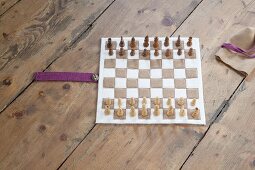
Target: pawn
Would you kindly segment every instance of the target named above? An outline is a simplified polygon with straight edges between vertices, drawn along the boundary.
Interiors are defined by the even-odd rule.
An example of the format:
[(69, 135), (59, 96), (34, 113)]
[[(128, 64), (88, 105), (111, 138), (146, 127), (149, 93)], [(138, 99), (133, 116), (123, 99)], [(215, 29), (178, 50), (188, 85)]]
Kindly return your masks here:
[(113, 49), (111, 48), (109, 48), (109, 55), (112, 56), (113, 54)]
[(169, 39), (166, 35), (164, 45), (165, 47), (169, 46)]
[(181, 45), (180, 35), (179, 35), (177, 40), (175, 44), (176, 47), (180, 47)]
[(132, 97), (129, 102), (130, 106), (134, 106), (135, 104), (135, 99)]
[(154, 54), (154, 56), (159, 56), (159, 52), (158, 49), (155, 49)]
[(149, 39), (148, 35), (147, 35), (144, 40), (143, 46), (146, 47), (150, 46), (149, 45)]
[(135, 38), (133, 37), (132, 37), (130, 45), (131, 49), (135, 48), (136, 46)]
[(179, 106), (183, 106), (185, 102), (183, 97), (180, 97), (177, 102), (177, 103)]
[(121, 98), (118, 98), (118, 106), (121, 107), (122, 105), (122, 103)]
[(199, 112), (200, 112), (198, 108), (195, 108), (195, 111), (191, 113), (191, 116), (194, 118), (198, 118), (199, 114)]
[(154, 103), (154, 105), (160, 105), (160, 101), (158, 97), (156, 97)]
[(124, 47), (125, 45), (122, 35), (121, 38), (119, 45), (120, 47)]
[(177, 55), (181, 56), (182, 55), (182, 51), (183, 50), (179, 49), (178, 48)]
[(148, 116), (148, 113), (146, 108), (146, 104), (142, 104), (142, 108), (141, 115), (144, 117)]
[(135, 55), (135, 49), (131, 49), (130, 55), (133, 56)]
[(124, 56), (125, 55), (125, 51), (124, 51), (123, 47), (121, 47), (119, 53), (120, 56)]
[(147, 102), (146, 97), (143, 97), (142, 102), (142, 104), (147, 104)]
[(172, 106), (170, 106), (167, 111), (166, 115), (169, 116), (173, 116), (174, 114), (174, 110)]
[(172, 98), (170, 96), (167, 101), (167, 105), (170, 106), (172, 105)]
[(135, 108), (136, 107), (132, 106), (131, 105), (130, 112), (131, 117), (134, 117), (136, 115)]
[(181, 117), (185, 116), (185, 111), (183, 105), (180, 110), (179, 114)]
[(148, 52), (147, 49), (144, 49), (142, 53), (143, 58), (144, 57), (147, 57), (148, 56)]
[(105, 106), (106, 105), (110, 106), (111, 104), (111, 99), (109, 98), (107, 98), (105, 102)]
[(159, 105), (155, 105), (154, 110), (154, 115), (157, 116), (160, 114), (159, 107)]
[(191, 102), (191, 106), (195, 106), (196, 104), (196, 99), (194, 97)]
[(107, 45), (108, 50), (109, 49), (112, 48), (112, 43), (111, 38), (108, 38)]
[(193, 48), (190, 48), (188, 52), (188, 54), (189, 56), (193, 56)]
[(104, 110), (105, 115), (109, 115), (110, 113), (110, 106), (106, 105), (105, 108), (105, 112)]
[(121, 117), (125, 114), (124, 113), (122, 108), (118, 108), (116, 115), (119, 117)]
[(154, 40), (153, 46), (156, 50), (159, 46), (158, 37), (155, 37)]
[(168, 59), (171, 55), (171, 53), (170, 49), (167, 49), (165, 53), (165, 55)]
[(187, 44), (188, 47), (189, 45), (189, 48), (192, 44), (192, 37), (189, 37)]

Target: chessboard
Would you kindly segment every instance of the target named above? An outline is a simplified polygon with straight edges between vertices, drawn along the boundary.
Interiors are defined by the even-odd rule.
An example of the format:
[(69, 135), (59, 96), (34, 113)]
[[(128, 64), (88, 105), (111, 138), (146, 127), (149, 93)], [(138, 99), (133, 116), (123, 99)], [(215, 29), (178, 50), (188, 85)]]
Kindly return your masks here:
[(101, 38), (100, 66), (99, 73), (97, 112), (96, 123), (129, 124), (206, 124), (203, 95), (203, 89), (201, 69), (201, 63), (199, 39), (192, 37), (147, 37), (130, 37), (108, 38)]

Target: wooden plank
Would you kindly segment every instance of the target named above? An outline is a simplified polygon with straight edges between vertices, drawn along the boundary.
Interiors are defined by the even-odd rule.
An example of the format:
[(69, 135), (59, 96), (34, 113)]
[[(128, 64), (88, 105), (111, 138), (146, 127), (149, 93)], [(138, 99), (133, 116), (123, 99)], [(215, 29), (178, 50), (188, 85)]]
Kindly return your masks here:
[[(34, 83), (11, 104), (8, 108), (4, 110), (0, 116), (0, 161), (1, 159), (0, 169), (11, 169), (15, 168), (26, 169), (50, 169), (57, 168), (79, 144), (83, 140), (94, 125), (95, 119), (97, 92), (97, 84), (49, 82), (39, 83)], [(75, 47), (65, 52), (65, 55), (58, 59), (47, 71), (65, 71), (98, 72), (98, 68), (100, 41), (100, 37), (117, 36), (123, 35), (127, 36), (132, 35), (143, 35), (147, 33), (154, 36), (156, 32), (163, 35), (168, 35), (178, 27), (182, 22), (197, 5), (199, 1), (170, 1), (165, 0), (160, 3), (151, 0), (141, 1), (117, 1), (112, 4), (98, 20), (94, 25), (94, 29), (82, 35), (78, 43)], [(171, 4), (175, 3), (175, 7)]]
[[(96, 125), (96, 126), (63, 165), (61, 169), (81, 169), (85, 167), (88, 169), (121, 169), (124, 167), (127, 169), (175, 169), (180, 168), (183, 163), (199, 140), (202, 138), (208, 126), (156, 126), (152, 125), (148, 126), (112, 125)], [(208, 124), (213, 120), (213, 116), (218, 114), (218, 110), (222, 109), (223, 105), (241, 81), (241, 77), (215, 61), (214, 55), (220, 44), (226, 40), (226, 27), (237, 24), (236, 16), (241, 15), (240, 22), (245, 16), (248, 10), (245, 10), (251, 1), (247, 1), (245, 6), (239, 0), (229, 1), (214, 1), (204, 0), (176, 32), (175, 35), (181, 34), (187, 36), (193, 35), (199, 37), (202, 43), (202, 56), (204, 88)], [(128, 33), (131, 35), (138, 35), (140, 30), (135, 30)], [(228, 9), (228, 13), (225, 13), (226, 9)], [(93, 31), (97, 34), (97, 29)], [(115, 31), (113, 35), (118, 34)], [(161, 31), (159, 27), (158, 32)], [(244, 24), (250, 24), (245, 22)]]
[[(0, 112), (23, 90), (32, 82), (32, 76), (34, 72), (43, 70), (71, 46), (78, 37), (88, 29), (95, 20), (114, 0), (84, 0), (71, 1), (61, 0), (46, 1), (40, 0), (39, 1), (33, 0), (24, 0), (17, 4), (4, 15), (1, 19), (1, 25), (4, 25), (0, 32), (3, 34), (0, 45), (0, 50), (2, 53), (0, 57), (0, 81), (4, 83), (0, 83), (0, 96), (2, 97), (0, 103)], [(5, 84), (6, 80), (10, 80), (11, 84)]]
[(192, 155), (184, 165), (183, 169), (246, 169), (246, 170), (255, 168), (255, 150), (254, 143), (255, 139), (254, 134), (255, 130), (254, 119), (255, 101), (254, 97), (255, 89), (254, 82), (255, 84), (255, 78), (250, 82), (245, 82), (238, 91), (233, 101), (227, 111), (222, 114), (217, 122), (210, 129), (206, 136), (198, 146)]
[(9, 9), (16, 4), (19, 0), (0, 0), (0, 17), (2, 15)]

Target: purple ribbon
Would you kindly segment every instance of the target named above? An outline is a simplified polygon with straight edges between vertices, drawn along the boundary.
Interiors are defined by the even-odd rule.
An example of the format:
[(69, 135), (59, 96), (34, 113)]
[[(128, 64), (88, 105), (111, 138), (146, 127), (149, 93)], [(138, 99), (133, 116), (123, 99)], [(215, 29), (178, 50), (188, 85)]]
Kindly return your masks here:
[(228, 49), (229, 50), (233, 51), (237, 53), (243, 54), (245, 56), (249, 58), (255, 58), (255, 54), (252, 54), (252, 55), (248, 53), (255, 53), (255, 46), (252, 48), (248, 50), (244, 50), (230, 43), (223, 43), (221, 47), (224, 48)]
[(34, 75), (34, 79), (37, 81), (65, 81), (82, 82), (97, 82), (98, 80), (98, 75), (93, 73), (88, 73), (70, 72), (36, 72)]

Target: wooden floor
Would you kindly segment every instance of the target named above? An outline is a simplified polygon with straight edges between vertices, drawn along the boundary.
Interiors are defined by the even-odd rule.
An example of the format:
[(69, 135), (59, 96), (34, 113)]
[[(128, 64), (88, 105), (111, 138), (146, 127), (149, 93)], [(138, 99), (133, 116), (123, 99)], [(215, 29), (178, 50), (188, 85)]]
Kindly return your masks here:
[[(131, 0), (0, 0), (0, 131), (0, 170), (21, 169), (124, 169), (250, 169), (255, 169), (255, 100), (254, 96), (255, 92), (254, 79), (245, 80), (240, 76), (217, 62), (214, 56), (219, 47), (227, 38), (233, 29), (238, 30), (243, 26), (255, 26), (255, 0), (145, 0), (141, 1)], [(164, 36), (168, 35), (195, 36), (200, 38), (202, 53), (202, 68), (207, 126), (173, 125), (107, 125), (95, 124), (97, 89), (97, 84), (55, 82), (46, 82), (42, 83), (34, 82), (32, 76), (35, 71), (69, 71), (92, 72), (98, 73), (100, 37), (129, 36), (146, 36)]]

